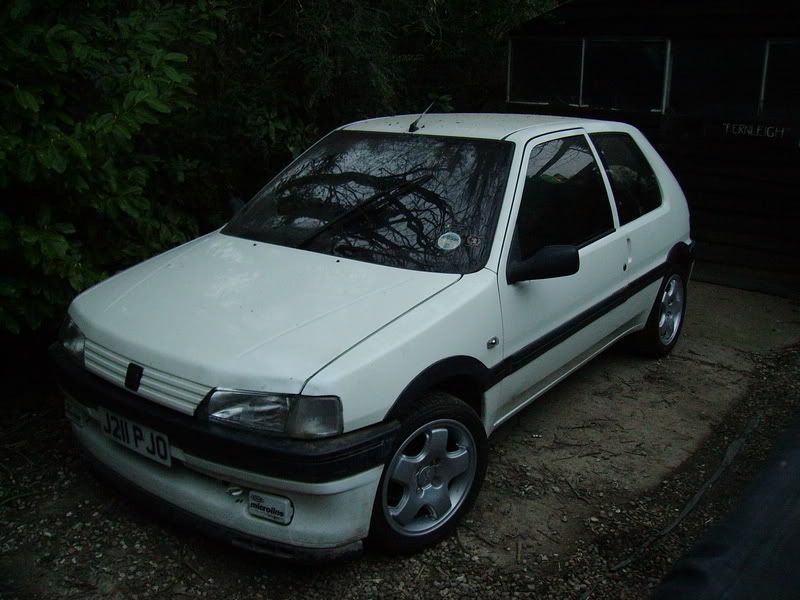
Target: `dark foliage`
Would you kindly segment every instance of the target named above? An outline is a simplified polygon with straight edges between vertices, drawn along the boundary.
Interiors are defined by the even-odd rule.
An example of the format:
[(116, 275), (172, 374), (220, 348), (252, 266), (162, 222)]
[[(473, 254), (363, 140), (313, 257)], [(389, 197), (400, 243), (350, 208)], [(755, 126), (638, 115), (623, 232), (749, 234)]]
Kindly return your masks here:
[(396, 112), (420, 112), (433, 100), (437, 110), (483, 110), (500, 107), (504, 96), (505, 31), (543, 6), (540, 0), (516, 0), (504, 3), (473, 0), (365, 2), (359, 0), (199, 2), (15, 0), (0, 10), (0, 190), (3, 200), (0, 210), (0, 331), (19, 333), (53, 326), (75, 294), (114, 272), (226, 221), (230, 197), (247, 198), (321, 133), (349, 120)]

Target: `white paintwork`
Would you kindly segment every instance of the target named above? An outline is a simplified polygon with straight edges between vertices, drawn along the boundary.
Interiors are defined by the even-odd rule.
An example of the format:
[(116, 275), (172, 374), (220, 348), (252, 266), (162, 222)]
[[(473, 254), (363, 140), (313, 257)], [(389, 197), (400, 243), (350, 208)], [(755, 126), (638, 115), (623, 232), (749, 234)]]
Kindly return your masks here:
[[(404, 270), (235, 238), (214, 232), (138, 265), (79, 295), (69, 312), (94, 347), (104, 349), (119, 365), (128, 359), (175, 378), (175, 387), (199, 392), (178, 402), (145, 390), (139, 395), (189, 414), (206, 388), (221, 387), (316, 395), (337, 395), (342, 399), (346, 432), (380, 422), (407, 385), (430, 365), (452, 356), (468, 356), (491, 368), (516, 351), (664, 262), (671, 247), (678, 241), (690, 242), (688, 207), (679, 186), (658, 154), (636, 129), (625, 124), (546, 116), (449, 114), (424, 116), (417, 134), (504, 139), (516, 145), (490, 256), (484, 269), (462, 276)], [(509, 285), (505, 282), (506, 263), (530, 149), (546, 139), (603, 131), (623, 131), (633, 136), (660, 178), (663, 206), (620, 228), (609, 184), (601, 169), (614, 216), (615, 232), (580, 250), (581, 270), (571, 277)], [(334, 546), (365, 537), (381, 467), (335, 483), (305, 484), (258, 476), (175, 452), (176, 466), (171, 471), (124, 450), (86, 428), (77, 427), (76, 434), (93, 454), (140, 486), (210, 520), (265, 538), (309, 546)], [(655, 282), (601, 318), (483, 393), (482, 418), (487, 432), (623, 335), (643, 327), (660, 283)], [(296, 519), (288, 528), (252, 517), (225, 494), (223, 480), (292, 498)], [(361, 121), (343, 128), (370, 131), (405, 132), (418, 114)], [(119, 385), (124, 375), (113, 365), (93, 370)], [(498, 337), (498, 345), (487, 349), (487, 340)]]
[[(628, 284), (627, 273), (622, 270), (627, 258), (626, 242), (618, 230), (580, 249), (580, 272), (574, 276), (506, 284), (505, 269), (500, 270), (497, 280), (504, 325), (504, 355), (511, 355), (558, 326), (588, 309), (601, 299), (621, 290)], [(531, 399), (540, 391), (535, 386), (575, 356), (622, 326), (628, 319), (623, 305), (601, 317), (579, 333), (578, 339), (569, 339), (555, 352), (551, 351), (517, 371), (503, 381), (503, 403), (493, 411), (493, 426)], [(531, 151), (540, 144), (565, 137), (585, 136), (582, 128), (553, 134), (535, 137), (527, 143), (518, 179), (523, 180)], [(510, 252), (513, 228), (523, 195), (523, 185), (519, 184), (513, 202), (513, 210), (503, 246), (504, 265)], [(566, 352), (564, 346), (575, 346)]]
[[(127, 449), (103, 436), (95, 419), (91, 417), (85, 419), (82, 426), (73, 425), (73, 432), (84, 450), (142, 489), (201, 518), (243, 533), (286, 544), (310, 548), (332, 548), (363, 539), (368, 533), (372, 503), (382, 471), (380, 466), (340, 480), (319, 484), (295, 482), (234, 469), (185, 456), (180, 448), (172, 447), (173, 458), (184, 457), (183, 461), (173, 461), (173, 467), (167, 468)], [(232, 484), (288, 498), (294, 507), (294, 515), (290, 525), (284, 525), (250, 515), (241, 496), (233, 496), (228, 491)]]
[(437, 361), (452, 356), (472, 356), (491, 368), (504, 358), (500, 345), (487, 350), (487, 341), (492, 337), (502, 335), (502, 325), (495, 273), (485, 268), (476, 273), (465, 275), (455, 284), (383, 328), (315, 375), (303, 389), (303, 394), (320, 395), (327, 389), (337, 389), (337, 394), (342, 398), (346, 429), (357, 428), (382, 420), (393, 403), (415, 376)]
[[(141, 378), (138, 394), (143, 397), (185, 414), (192, 415), (197, 406), (210, 391), (210, 386), (199, 384), (149, 366)], [(86, 340), (84, 358), (86, 369), (105, 379), (110, 381), (121, 387), (124, 386), (127, 371), (131, 359), (110, 350), (91, 340)]]
[[(415, 135), (433, 135), (466, 137), (490, 139), (509, 139), (513, 141), (562, 130), (582, 127), (590, 120), (566, 117), (535, 115), (454, 113), (440, 114), (426, 114), (419, 123), (420, 128)], [(410, 125), (420, 116), (411, 114), (365, 120), (347, 125), (340, 129), (407, 133)]]
[(459, 275), (428, 273), (387, 267), (306, 251), (254, 242), (217, 233), (213, 233), (140, 264), (79, 295), (69, 312), (89, 340), (137, 363), (211, 388), (222, 387), (297, 393), (310, 375), (393, 319), (459, 279)]

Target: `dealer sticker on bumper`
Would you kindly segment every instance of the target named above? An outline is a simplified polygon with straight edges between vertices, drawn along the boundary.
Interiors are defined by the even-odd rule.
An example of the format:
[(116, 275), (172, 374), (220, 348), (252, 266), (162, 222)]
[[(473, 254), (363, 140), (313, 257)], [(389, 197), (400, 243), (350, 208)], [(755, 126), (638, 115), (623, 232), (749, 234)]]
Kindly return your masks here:
[(293, 506), (290, 499), (255, 491), (249, 491), (248, 511), (251, 515), (285, 525), (291, 522), (293, 515)]

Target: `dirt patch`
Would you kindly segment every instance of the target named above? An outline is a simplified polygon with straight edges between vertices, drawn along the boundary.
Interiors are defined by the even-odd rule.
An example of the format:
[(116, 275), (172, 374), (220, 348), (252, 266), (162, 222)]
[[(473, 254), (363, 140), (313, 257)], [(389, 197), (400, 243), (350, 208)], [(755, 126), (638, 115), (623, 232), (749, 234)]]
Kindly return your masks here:
[[(288, 565), (211, 542), (193, 532), (174, 528), (93, 480), (81, 464), (61, 413), (60, 398), (45, 384), (20, 390), (23, 409), (2, 415), (0, 446), (0, 598), (254, 598), (472, 597), (485, 595), (566, 598), (643, 598), (696, 536), (728, 509), (797, 405), (800, 356), (796, 350), (772, 351), (800, 339), (800, 309), (784, 300), (707, 285), (694, 284), (684, 336), (671, 357), (655, 362), (630, 357), (618, 349), (604, 354), (504, 426), (492, 440), (488, 478), (477, 504), (454, 538), (414, 557), (389, 558), (370, 553), (356, 562), (308, 567)], [(636, 551), (652, 534), (668, 525), (714, 471), (732, 440), (740, 436), (755, 415), (760, 418), (743, 452), (692, 513), (667, 536), (641, 554)], [(611, 568), (632, 556), (634, 560), (623, 569)]]

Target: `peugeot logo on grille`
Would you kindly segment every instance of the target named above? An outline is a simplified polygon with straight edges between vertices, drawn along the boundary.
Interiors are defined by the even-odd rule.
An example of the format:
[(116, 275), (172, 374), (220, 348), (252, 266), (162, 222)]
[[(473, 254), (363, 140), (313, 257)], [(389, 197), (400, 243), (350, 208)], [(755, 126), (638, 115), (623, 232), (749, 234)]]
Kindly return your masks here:
[(143, 367), (133, 363), (129, 363), (126, 374), (125, 381), (125, 387), (133, 391), (138, 391), (143, 373)]

